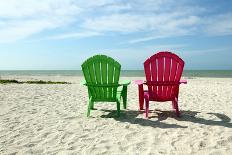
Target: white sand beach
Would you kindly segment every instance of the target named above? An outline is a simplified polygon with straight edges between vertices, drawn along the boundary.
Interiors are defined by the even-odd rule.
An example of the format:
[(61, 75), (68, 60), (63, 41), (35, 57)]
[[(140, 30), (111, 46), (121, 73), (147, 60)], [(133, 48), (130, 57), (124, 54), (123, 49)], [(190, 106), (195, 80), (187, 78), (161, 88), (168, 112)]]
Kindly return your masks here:
[[(50, 154), (67, 154), (74, 155), (78, 154), (89, 155), (99, 154), (114, 155), (131, 155), (140, 154), (145, 155), (168, 154), (188, 155), (189, 154), (232, 155), (232, 78), (197, 78), (187, 79), (189, 84), (180, 86), (179, 103), (181, 117), (177, 119), (170, 102), (160, 103), (152, 102), (150, 107), (149, 119), (144, 118), (143, 112), (138, 111), (138, 93), (136, 84), (131, 84), (128, 89), (128, 105), (127, 110), (121, 109), (121, 117), (116, 118), (116, 103), (95, 103), (95, 110), (91, 110), (91, 117), (87, 118), (86, 115), (88, 99), (87, 89), (79, 84), (82, 77), (60, 76), (17, 76), (13, 77), (0, 77), (4, 79), (31, 80), (42, 80), (63, 81), (72, 82), (72, 84), (10, 84), (0, 84), (0, 154), (5, 155)], [(141, 79), (141, 77), (122, 77), (121, 80), (126, 79), (132, 80)]]

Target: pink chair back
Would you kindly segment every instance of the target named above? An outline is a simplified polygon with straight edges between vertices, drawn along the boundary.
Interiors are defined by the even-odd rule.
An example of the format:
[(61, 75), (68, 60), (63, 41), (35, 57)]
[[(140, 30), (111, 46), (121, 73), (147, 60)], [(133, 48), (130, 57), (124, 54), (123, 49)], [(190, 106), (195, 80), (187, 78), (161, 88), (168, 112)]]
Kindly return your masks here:
[(151, 99), (155, 99), (157, 101), (165, 101), (170, 100), (174, 97), (177, 92), (178, 95), (179, 82), (183, 71), (184, 65), (184, 61), (179, 57), (175, 54), (170, 52), (160, 52), (156, 54), (155, 54), (149, 58), (144, 62), (144, 69), (146, 77), (148, 87), (148, 91), (151, 98)]

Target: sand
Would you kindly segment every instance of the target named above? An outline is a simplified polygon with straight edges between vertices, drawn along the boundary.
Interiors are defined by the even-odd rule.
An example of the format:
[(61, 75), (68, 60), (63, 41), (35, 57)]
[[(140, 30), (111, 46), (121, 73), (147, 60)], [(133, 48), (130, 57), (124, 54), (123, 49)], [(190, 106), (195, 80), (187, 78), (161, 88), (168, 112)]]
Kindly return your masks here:
[[(150, 103), (151, 110), (149, 119), (145, 119), (143, 112), (138, 111), (138, 94), (136, 85), (131, 84), (128, 89), (128, 106), (127, 110), (122, 109), (120, 118), (116, 117), (116, 103), (99, 103), (95, 104), (96, 110), (91, 110), (91, 117), (87, 118), (86, 115), (88, 99), (87, 89), (79, 84), (82, 77), (43, 76), (33, 77), (22, 76), (20, 77), (15, 77), (1, 77), (22, 80), (48, 80), (73, 82), (73, 84), (57, 85), (17, 84), (12, 84), (0, 85), (0, 154), (20, 154), (24, 155), (31, 154), (103, 154), (111, 155), (138, 154), (146, 155), (167, 154), (202, 154), (219, 155), (232, 154), (232, 79), (222, 78), (198, 78), (188, 79), (188, 85), (181, 85), (179, 100), (179, 106), (181, 113), (181, 117), (177, 118), (171, 107), (172, 107), (170, 102), (161, 103), (155, 102)], [(140, 77), (123, 77), (120, 79), (128, 79), (132, 80), (141, 79)]]

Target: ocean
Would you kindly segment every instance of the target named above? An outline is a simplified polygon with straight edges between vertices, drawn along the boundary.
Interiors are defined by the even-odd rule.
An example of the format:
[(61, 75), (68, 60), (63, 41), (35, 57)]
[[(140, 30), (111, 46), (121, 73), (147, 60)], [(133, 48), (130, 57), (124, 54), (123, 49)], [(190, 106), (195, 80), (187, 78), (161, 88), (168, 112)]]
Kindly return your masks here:
[[(3, 76), (45, 76), (82, 76), (82, 71), (80, 70), (0, 70), (0, 77)], [(184, 70), (183, 75), (185, 77), (190, 77), (188, 78), (195, 77), (207, 77), (226, 78), (232, 78), (232, 70)], [(136, 76), (137, 77), (143, 77), (144, 75), (144, 71), (142, 70), (122, 70), (121, 72), (121, 76), (130, 77)]]

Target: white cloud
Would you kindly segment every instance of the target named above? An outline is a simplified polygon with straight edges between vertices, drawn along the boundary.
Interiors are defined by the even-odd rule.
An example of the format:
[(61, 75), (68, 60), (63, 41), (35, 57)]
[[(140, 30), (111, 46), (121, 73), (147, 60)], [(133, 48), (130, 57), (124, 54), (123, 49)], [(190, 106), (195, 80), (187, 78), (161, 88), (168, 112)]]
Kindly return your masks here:
[(214, 55), (216, 53), (225, 53), (225, 51), (231, 51), (231, 48), (229, 47), (224, 47), (220, 48), (215, 48), (203, 49), (189, 50), (187, 51), (189, 52), (184, 55), (189, 57), (193, 56), (197, 56), (208, 55)]
[(12, 18), (25, 18), (34, 17), (32, 18), (48, 16), (52, 15), (63, 16), (71, 15), (80, 11), (81, 10), (77, 6), (73, 5), (72, 0), (40, 0), (42, 1), (34, 0), (10, 0), (4, 1), (6, 0), (0, 0), (0, 17), (9, 19)]
[[(140, 37), (130, 40), (129, 43), (135, 43), (147, 41), (159, 38), (199, 34), (212, 35), (232, 35), (232, 13), (221, 13), (221, 15), (209, 14), (204, 14), (207, 10), (204, 5), (197, 4), (192, 1), (188, 1), (188, 2), (181, 0), (177, 2), (174, 0), (136, 0), (138, 1), (130, 0), (126, 1), (120, 0), (97, 0), (93, 1), (75, 0), (6, 0), (0, 0), (0, 42), (7, 42), (19, 40), (27, 38), (35, 34), (48, 30), (56, 30), (60, 33), (58, 28), (66, 27), (61, 31), (65, 34), (60, 34), (49, 37), (52, 39), (63, 39), (73, 37), (77, 38), (95, 36), (101, 34), (107, 34), (111, 32), (119, 34), (126, 34), (141, 33)], [(77, 32), (73, 32), (73, 28), (79, 29)]]
[(67, 33), (54, 36), (47, 38), (50, 39), (60, 39), (75, 38), (84, 38), (89, 37), (102, 35), (101, 33), (97, 32), (90, 32), (86, 31), (88, 32), (81, 32)]
[(76, 0), (72, 2), (74, 2), (74, 3), (82, 7), (83, 8), (87, 8), (91, 9), (92, 8), (101, 7), (107, 5), (116, 3), (115, 0), (94, 0), (90, 1), (80, 0)]
[(163, 23), (162, 23), (163, 21), (160, 23), (155, 24), (151, 29), (152, 29), (152, 32), (147, 36), (133, 39), (128, 42), (129, 43), (133, 44), (134, 43), (144, 42), (156, 39), (164, 38), (169, 37), (182, 36), (189, 35), (194, 33), (195, 29), (191, 28), (191, 26), (198, 23), (199, 19), (200, 18), (193, 16), (191, 16), (187, 18), (175, 19), (171, 19), (171, 18)]
[[(181, 11), (173, 1), (169, 0), (161, 1), (154, 1), (150, 0), (148, 1), (137, 1), (133, 3), (126, 3), (125, 6), (127, 6), (124, 11), (110, 14), (106, 15), (104, 14), (100, 16), (95, 16), (88, 18), (83, 22), (82, 27), (83, 28), (104, 33), (111, 32), (119, 33), (123, 33), (129, 34), (127, 33), (146, 32), (143, 34), (139, 36), (141, 37), (130, 40), (129, 43), (135, 43), (147, 41), (159, 38), (188, 35), (193, 34), (195, 30), (194, 26), (197, 26), (201, 19), (197, 15), (201, 11), (205, 10), (199, 7), (194, 7), (191, 9), (186, 9), (190, 6), (183, 7)], [(147, 32), (150, 35), (146, 35)]]
[(7, 42), (14, 41), (22, 39), (26, 37), (29, 37), (30, 35), (36, 33), (34, 32), (39, 32), (46, 28), (51, 28), (55, 27), (54, 23), (48, 22), (50, 21), (36, 20), (32, 20), (26, 21), (26, 20), (22, 22), (19, 21), (8, 23), (7, 26), (2, 29), (0, 29), (0, 42)]
[(9, 42), (23, 39), (28, 37), (34, 34), (41, 32), (45, 30), (52, 29), (70, 24), (74, 19), (73, 15), (77, 14), (82, 10), (77, 7), (72, 5), (71, 0), (67, 1), (57, 0), (48, 0), (44, 1), (28, 0), (9, 0), (5, 1), (1, 0), (0, 3), (0, 42)]
[(195, 16), (181, 16), (180, 13), (171, 13), (143, 15), (131, 14), (126, 13), (128, 14), (116, 14), (100, 17), (98, 17), (94, 19), (87, 19), (83, 25), (81, 25), (85, 28), (98, 31), (106, 31), (127, 32), (149, 31), (150, 31), (154, 30), (159, 32), (160, 34), (166, 32), (173, 32), (177, 33), (178, 32), (174, 30), (179, 30), (177, 31), (181, 32), (180, 29), (189, 26), (196, 24), (199, 19)]
[(214, 16), (210, 18), (205, 17), (205, 23), (203, 23), (207, 26), (203, 27), (203, 28), (205, 32), (211, 35), (232, 35), (232, 13), (227, 13), (229, 14), (222, 14)]
[(137, 43), (144, 42), (156, 39), (163, 38), (166, 36), (153, 36), (155, 35), (152, 36), (139, 38), (133, 39), (128, 41), (128, 43), (132, 44)]
[(101, 51), (104, 51), (103, 54), (106, 54), (110, 56), (118, 58), (122, 60), (127, 60), (124, 62), (127, 62), (131, 60), (144, 59), (150, 56), (159, 51), (164, 51), (179, 52), (187, 46), (186, 44), (154, 44), (154, 45), (142, 47), (134, 47), (115, 49), (105, 49)]
[(97, 31), (102, 31), (102, 32), (106, 31), (119, 32), (135, 32), (146, 27), (146, 23), (139, 22), (141, 16), (132, 15), (128, 14), (113, 14), (115, 15), (108, 16), (98, 17), (94, 19), (87, 19), (83, 25), (81, 25), (85, 28)]
[[(143, 46), (137, 47), (133, 47), (114, 49), (104, 49), (100, 50), (103, 52), (100, 54), (104, 54), (114, 58), (117, 60), (120, 60), (120, 62), (123, 67), (123, 69), (142, 69), (143, 65), (143, 63), (147, 58), (160, 51), (169, 51), (174, 52), (181, 56), (182, 56), (185, 51), (183, 51), (184, 47), (185, 49), (187, 45), (183, 44), (154, 44), (150, 46), (141, 47)], [(96, 53), (90, 53), (93, 54), (99, 54), (98, 52)]]

